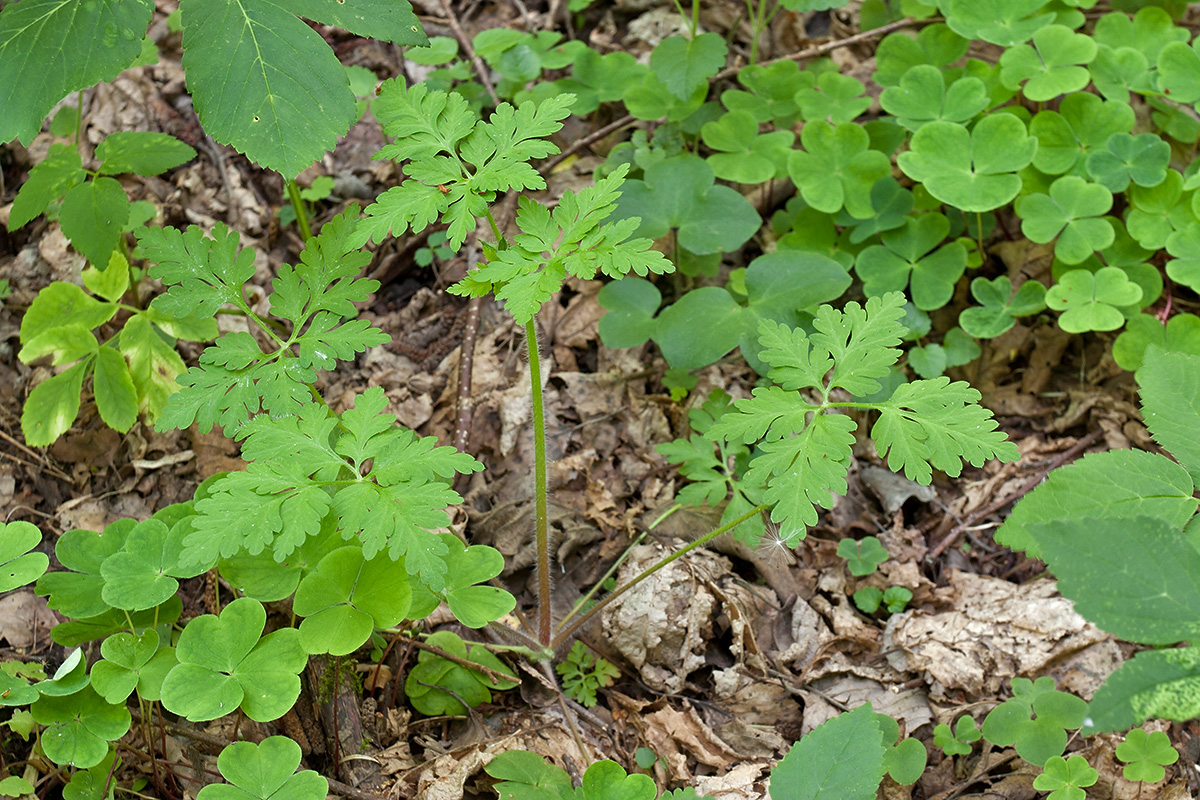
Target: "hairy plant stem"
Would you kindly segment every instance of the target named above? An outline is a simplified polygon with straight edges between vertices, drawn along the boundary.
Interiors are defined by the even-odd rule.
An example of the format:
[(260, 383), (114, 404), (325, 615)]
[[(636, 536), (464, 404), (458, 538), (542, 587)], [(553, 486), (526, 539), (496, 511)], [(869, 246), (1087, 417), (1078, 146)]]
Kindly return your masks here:
[(305, 243), (313, 236), (307, 215), (299, 189), (294, 180), (285, 180), (286, 187), (288, 196), (296, 216), (296, 220), (301, 234), (302, 239)]
[(576, 632), (590, 621), (597, 613), (638, 584), (687, 553), (706, 544), (716, 538), (770, 508), (769, 504), (760, 504), (746, 513), (708, 533), (676, 551), (669, 554), (630, 581), (619, 587), (578, 618), (573, 624), (558, 633), (548, 645), (555, 650), (572, 639)]
[(547, 498), (547, 471), (545, 437), (545, 423), (541, 379), (540, 359), (535, 316), (526, 325), (526, 334), (532, 397), (532, 412), (534, 428), (535, 470), (534, 500), (535, 504), (535, 545), (537, 553), (537, 568), (539, 616), (539, 642), (544, 646), (551, 645), (552, 627)]

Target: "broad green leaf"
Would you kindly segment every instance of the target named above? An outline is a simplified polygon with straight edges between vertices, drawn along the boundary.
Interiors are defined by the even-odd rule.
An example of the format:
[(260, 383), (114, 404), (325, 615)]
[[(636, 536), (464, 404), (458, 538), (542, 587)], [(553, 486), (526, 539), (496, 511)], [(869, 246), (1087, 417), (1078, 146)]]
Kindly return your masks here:
[(575, 797), (575, 791), (565, 770), (547, 763), (542, 756), (528, 751), (511, 750), (498, 755), (484, 767), (487, 774), (499, 781), (494, 788), (501, 797), (524, 800), (570, 800)]
[(1200, 553), (1189, 542), (1183, 531), (1159, 518), (1139, 516), (1128, 518), (1081, 518), (1031, 524), (1026, 527), (1058, 582), (1060, 592), (1072, 601), (1077, 611), (1102, 629), (1126, 640), (1158, 646), (1195, 638), (1200, 629)]
[(41, 743), (46, 755), (57, 764), (85, 769), (100, 763), (109, 751), (109, 742), (117, 740), (128, 731), (131, 723), (130, 713), (123, 704), (109, 704), (88, 685), (79, 691), (65, 696), (43, 696), (29, 707), (34, 719), (46, 727), (41, 736)]
[(29, 551), (41, 543), (42, 536), (38, 528), (30, 523), (22, 521), (15, 521), (10, 523), (0, 523), (0, 593), (10, 591), (35, 581), (45, 573), (49, 563), (49, 558), (45, 553)]
[(1034, 788), (1040, 791), (1049, 791), (1055, 800), (1085, 800), (1084, 787), (1092, 786), (1098, 779), (1099, 773), (1091, 767), (1083, 756), (1073, 755), (1067, 760), (1060, 756), (1054, 756), (1046, 761), (1043, 768), (1043, 773), (1035, 778), (1033, 784)]
[(68, 321), (89, 330), (100, 326), (113, 317), (119, 309), (115, 303), (103, 303), (89, 296), (79, 287), (74, 284), (56, 281), (40, 291), (22, 318), (20, 340), (22, 344), (28, 343), (40, 335), (61, 326)]
[(797, 90), (814, 84), (815, 76), (810, 72), (802, 72), (794, 61), (780, 61), (772, 64), (748, 66), (738, 71), (737, 80), (750, 91), (729, 90), (722, 93), (721, 101), (729, 111), (743, 111), (751, 114), (760, 122), (774, 121), (780, 128), (797, 121), (799, 110), (793, 98)]
[(91, 359), (85, 359), (66, 370), (42, 382), (32, 390), (26, 400), (21, 419), (22, 429), (26, 444), (36, 447), (48, 446), (69, 429), (78, 415), (83, 380), (90, 373), (93, 363)]
[(584, 800), (653, 800), (657, 795), (657, 788), (652, 777), (644, 774), (626, 774), (625, 769), (612, 760), (601, 760), (590, 765), (584, 774), (581, 787)]
[(772, 800), (816, 800), (827, 797), (842, 800), (872, 800), (885, 773), (884, 761), (885, 753), (878, 722), (869, 703), (850, 712), (842, 714), (822, 724), (796, 743), (772, 771), (769, 792)]
[(1195, 43), (1190, 47), (1181, 41), (1174, 41), (1166, 44), (1159, 53), (1157, 61), (1159, 84), (1160, 89), (1172, 100), (1178, 103), (1193, 103), (1200, 99), (1200, 55), (1195, 48)]
[(154, 627), (162, 641), (170, 637), (171, 627), (182, 612), (182, 603), (177, 594), (160, 607), (130, 614), (118, 609), (110, 609), (99, 615), (83, 619), (77, 619), (57, 625), (51, 630), (51, 638), (57, 643), (67, 647), (72, 647), (88, 642), (98, 640), (122, 631), (130, 631), (137, 634)]
[(1167, 274), (1172, 280), (1187, 286), (1195, 291), (1200, 287), (1200, 223), (1190, 221), (1167, 236), (1166, 243), (1167, 250), (1174, 258), (1167, 262)]
[(101, 347), (96, 353), (96, 360), (93, 378), (93, 392), (101, 419), (111, 428), (123, 433), (128, 431), (137, 419), (139, 404), (135, 387), (127, 364), (122, 354), (112, 347)]
[(988, 211), (1004, 205), (1013, 199), (1021, 189), (1021, 179), (1014, 173), (1029, 164), (1038, 148), (1037, 141), (1026, 134), (1024, 123), (1010, 114), (995, 114), (980, 121), (970, 133), (961, 125), (948, 122), (934, 122), (924, 126), (914, 134), (909, 150), (898, 157), (899, 167), (910, 177), (921, 182), (934, 198), (968, 212)]
[[(336, 4), (324, 0), (290, 0), (286, 7), (294, 14), (316, 22), (342, 28), (362, 37), (384, 40), (399, 45), (426, 45), (428, 40), (408, 0), (337, 0)], [(422, 52), (422, 47), (415, 52)]]
[(77, 185), (66, 193), (60, 211), (60, 222), (64, 233), (77, 251), (84, 255), (92, 265), (100, 269), (106, 268), (120, 236), (129, 219), (130, 203), (124, 190), (118, 181), (109, 177), (102, 177)]
[(708, 92), (707, 82), (697, 87), (692, 95), (685, 99), (680, 99), (651, 71), (644, 75), (640, 82), (628, 86), (622, 98), (629, 113), (637, 119), (648, 120), (658, 120), (665, 117), (668, 122), (679, 122), (687, 118), (703, 105)]
[(1146, 352), (1144, 362), (1137, 374), (1142, 400), (1143, 412), (1147, 426), (1155, 440), (1175, 457), (1192, 476), (1193, 481), (1200, 481), (1200, 357), (1183, 352), (1170, 352), (1154, 347)]
[[(659, 314), (654, 337), (668, 363), (673, 367), (684, 369), (696, 369), (715, 362), (736, 346), (744, 329), (744, 310), (724, 288), (709, 286), (692, 290)], [(693, 323), (698, 319), (704, 319), (705, 325), (698, 327)]]
[(838, 224), (854, 225), (849, 238), (851, 243), (858, 244), (876, 234), (902, 227), (906, 222), (914, 204), (912, 192), (903, 188), (891, 175), (875, 181), (869, 196), (873, 214), (865, 219), (857, 219), (846, 213), (837, 219)]
[(168, 397), (177, 390), (176, 377), (186, 369), (182, 359), (153, 327), (145, 314), (139, 314), (128, 319), (120, 334), (118, 347), (122, 355), (127, 359), (130, 375), (137, 394), (138, 410), (152, 420), (158, 416), (166, 405)]
[(27, 146), (41, 128), (45, 115), (67, 94), (113, 78), (132, 63), (141, 51), (141, 41), (151, 21), (155, 5), (149, 0), (95, 0), (89, 5), (78, 0), (23, 0), (6, 4), (0, 14), (0, 107), (5, 111), (0, 117), (0, 143), (17, 138)]
[(1131, 92), (1143, 93), (1153, 91), (1150, 81), (1150, 63), (1144, 55), (1131, 47), (1122, 47), (1114, 48), (1099, 44), (1096, 56), (1088, 66), (1091, 79), (1096, 88), (1105, 99), (1128, 103)]
[(111, 302), (118, 302), (129, 287), (130, 274), (128, 261), (123, 253), (119, 249), (113, 251), (108, 266), (103, 270), (90, 266), (82, 270), (81, 277), (84, 285), (90, 292)]
[(1063, 274), (1058, 283), (1048, 289), (1045, 297), (1047, 306), (1052, 309), (1065, 312), (1059, 317), (1059, 325), (1065, 331), (1073, 333), (1113, 330), (1123, 326), (1125, 318), (1118, 307), (1133, 305), (1141, 299), (1142, 289), (1130, 280), (1124, 271), (1117, 267), (1103, 267), (1094, 273), (1084, 269), (1075, 269)]
[(598, 324), (598, 332), (606, 347), (617, 348), (638, 347), (655, 334), (657, 323), (653, 316), (662, 302), (661, 292), (650, 281), (635, 277), (629, 277), (607, 283), (599, 292), (597, 300), (607, 311)]
[[(44, 212), (49, 205), (84, 180), (86, 174), (82, 168), (81, 157), (76, 149), (62, 144), (53, 144), (45, 158), (31, 169), (28, 178), (20, 188), (13, 202), (7, 227), (11, 231), (23, 226)], [(8, 4), (6, 11), (16, 8), (14, 4)], [(65, 0), (56, 0), (56, 4), (66, 5)], [(0, 28), (4, 18), (0, 16)]]
[(1126, 730), (1151, 718), (1184, 721), (1200, 716), (1200, 647), (1190, 647), (1140, 651), (1111, 674), (1097, 691), (1090, 702), (1082, 733), (1087, 736), (1099, 732)]
[(1018, 754), (1030, 763), (1043, 764), (1052, 757), (1061, 755), (1068, 741), (1066, 729), (1078, 728), (1083, 724), (1087, 706), (1081, 698), (1054, 690), (1054, 678), (1042, 677), (1035, 681), (1020, 677), (1012, 679), (1013, 697), (993, 709), (985, 719), (982, 728), (983, 737), (992, 744), (1004, 747), (1015, 745)]
[(79, 324), (67, 324), (46, 331), (32, 338), (19, 351), (18, 358), (26, 363), (31, 363), (44, 357), (49, 357), (50, 364), (54, 366), (71, 363), (92, 355), (98, 351), (99, 344), (94, 334)]
[(671, 93), (681, 100), (687, 100), (724, 66), (727, 49), (724, 39), (717, 33), (704, 33), (691, 39), (681, 36), (673, 36), (663, 39), (651, 52), (650, 67)]
[(322, 800), (329, 790), (328, 780), (312, 770), (296, 771), (302, 759), (301, 747), (285, 736), (271, 736), (259, 743), (240, 741), (225, 747), (218, 758), (217, 765), (227, 784), (214, 783), (201, 787), (196, 800)]
[(1131, 207), (1127, 212), (1126, 223), (1129, 233), (1141, 247), (1153, 251), (1168, 247), (1189, 261), (1200, 257), (1200, 234), (1192, 228), (1197, 219), (1191, 207), (1192, 193), (1184, 193), (1182, 176), (1175, 169), (1168, 169), (1164, 180), (1154, 187), (1145, 187), (1134, 184), (1128, 189), (1128, 197)]
[(109, 610), (110, 606), (100, 597), (104, 582), (100, 574), (101, 565), (110, 556), (120, 551), (128, 534), (137, 523), (130, 519), (122, 519), (106, 527), (103, 534), (81, 529), (69, 530), (60, 536), (55, 548), (56, 558), (67, 570), (48, 573), (39, 580), (35, 590), (37, 594), (48, 596), (48, 606), (71, 618), (80, 619), (97, 616)]
[(1197, 511), (1197, 500), (1193, 498), (1194, 484), (1185, 468), (1160, 456), (1136, 450), (1122, 450), (1087, 455), (1075, 463), (1052, 471), (1046, 481), (1019, 502), (1005, 522), (995, 533), (996, 542), (1015, 550), (1023, 550), (1031, 558), (1039, 558), (1041, 554), (1038, 544), (1028, 530), (1031, 525), (1056, 521), (1066, 524), (1072, 519), (1101, 518), (1128, 520), (1137, 517), (1153, 517), (1172, 527), (1181, 528)]
[(834, 126), (822, 120), (806, 123), (801, 133), (802, 150), (793, 151), (788, 160), (788, 172), (799, 188), (804, 200), (815, 209), (832, 215), (844, 207), (853, 216), (864, 219), (873, 215), (869, 193), (876, 181), (890, 174), (890, 163), (887, 155), (870, 149), (869, 136), (861, 126), (851, 123)]
[(116, 131), (107, 136), (96, 148), (95, 157), (101, 161), (99, 172), (103, 175), (115, 175), (125, 173), (133, 173), (144, 176), (158, 175), (196, 158), (196, 150), (169, 134), (152, 132)]
[(1147, 5), (1141, 8), (1131, 17), (1126, 13), (1107, 13), (1096, 22), (1093, 36), (1098, 43), (1115, 49), (1124, 47), (1136, 50), (1151, 64), (1155, 63), (1161, 50), (1170, 42), (1187, 42), (1191, 37), (1187, 29), (1175, 26), (1170, 14), (1161, 7)]
[[(357, 118), (355, 101), (342, 66), (324, 40), (293, 13), (292, 6), (282, 6), (268, 0), (188, 0), (182, 4), (184, 65), (196, 111), (204, 128), (218, 143), (229, 144), (258, 164), (293, 178), (329, 150)], [(328, 10), (328, 4), (317, 5), (309, 0), (307, 7)]]
[(1127, 733), (1123, 742), (1116, 747), (1114, 753), (1118, 759), (1127, 764), (1122, 772), (1126, 780), (1156, 783), (1163, 780), (1165, 776), (1164, 766), (1176, 763), (1180, 755), (1171, 744), (1167, 734), (1162, 731), (1147, 732), (1141, 728), (1135, 728)]
[(447, 574), (445, 593), (446, 601), (455, 618), (469, 628), (479, 628), (510, 613), (515, 606), (515, 597), (498, 587), (479, 585), (499, 575), (504, 566), (503, 556), (493, 548), (480, 545), (464, 547), (463, 543), (451, 534), (442, 534), (441, 539), (447, 546), (446, 556)]

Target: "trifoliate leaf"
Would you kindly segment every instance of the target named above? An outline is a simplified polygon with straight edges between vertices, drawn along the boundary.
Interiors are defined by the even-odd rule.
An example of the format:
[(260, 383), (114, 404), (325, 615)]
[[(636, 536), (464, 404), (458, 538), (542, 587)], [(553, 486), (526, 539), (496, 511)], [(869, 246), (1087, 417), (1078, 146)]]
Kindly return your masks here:
[(890, 175), (890, 163), (887, 156), (870, 148), (869, 136), (861, 126), (851, 123), (834, 126), (823, 120), (818, 120), (805, 125), (801, 133), (802, 150), (793, 151), (788, 160), (788, 172), (799, 188), (804, 200), (815, 209), (832, 214), (844, 207), (853, 217), (866, 218), (872, 215), (870, 191), (877, 180)]
[(1063, 330), (1076, 333), (1095, 330), (1101, 331), (1118, 329), (1126, 320), (1119, 307), (1132, 305), (1142, 298), (1142, 289), (1130, 280), (1124, 271), (1117, 267), (1104, 267), (1093, 273), (1084, 269), (1072, 270), (1062, 275), (1058, 283), (1046, 291), (1046, 303), (1049, 308), (1065, 312), (1059, 317), (1059, 323)]
[(1022, 232), (1033, 242), (1046, 243), (1055, 239), (1055, 256), (1066, 264), (1079, 264), (1095, 252), (1112, 245), (1115, 234), (1113, 227), (1103, 216), (1112, 206), (1112, 193), (1102, 185), (1089, 183), (1080, 177), (1068, 176), (1056, 180), (1050, 187), (1049, 194), (1031, 193), (1020, 199), (1015, 206), (1022, 221)]
[(1052, 24), (1038, 29), (1032, 35), (1033, 45), (1021, 44), (1006, 50), (1000, 60), (1000, 77), (1003, 84), (1010, 89), (1020, 88), (1027, 99), (1042, 102), (1080, 90), (1090, 82), (1090, 74), (1085, 66), (1096, 57), (1097, 45), (1090, 36), (1074, 32), (1064, 25)]

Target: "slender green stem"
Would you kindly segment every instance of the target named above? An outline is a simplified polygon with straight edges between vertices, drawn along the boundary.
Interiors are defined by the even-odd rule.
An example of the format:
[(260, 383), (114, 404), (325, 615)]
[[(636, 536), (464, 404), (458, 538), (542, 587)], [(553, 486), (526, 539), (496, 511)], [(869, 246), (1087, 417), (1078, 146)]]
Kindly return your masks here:
[(633, 548), (640, 544), (646, 537), (649, 532), (642, 532), (610, 567), (579, 601), (575, 603), (571, 610), (559, 623), (556, 630), (561, 630), (592, 598), (603, 586), (606, 581), (614, 574), (629, 556)]
[(571, 639), (578, 630), (589, 622), (594, 615), (641, 582), (692, 550), (702, 546), (771, 507), (766, 504), (760, 504), (741, 516), (717, 528), (665, 557), (627, 583), (619, 587), (582, 615), (571, 625), (557, 634), (550, 643), (550, 647), (556, 650), (563, 644)]
[(301, 235), (303, 241), (306, 242), (312, 237), (312, 234), (306, 210), (299, 189), (294, 180), (286, 180), (285, 182), (288, 196), (295, 213), (296, 219)]
[(507, 242), (501, 233), (489, 207), (485, 212), (486, 218), (496, 239), (498, 249), (502, 250), (507, 248)]
[(537, 555), (538, 601), (540, 614), (539, 623), (539, 641), (544, 647), (550, 644), (552, 633), (547, 493), (547, 469), (544, 408), (542, 392), (539, 347), (536, 328), (536, 316), (526, 324), (526, 334), (532, 397), (532, 412), (534, 427), (535, 467), (535, 544)]

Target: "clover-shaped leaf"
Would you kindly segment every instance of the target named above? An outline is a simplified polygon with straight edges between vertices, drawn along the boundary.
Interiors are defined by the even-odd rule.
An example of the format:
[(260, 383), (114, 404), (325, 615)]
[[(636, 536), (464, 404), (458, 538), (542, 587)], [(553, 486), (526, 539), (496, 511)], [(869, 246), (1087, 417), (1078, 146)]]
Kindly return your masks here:
[(657, 163), (646, 169), (642, 180), (624, 181), (612, 220), (620, 220), (636, 216), (641, 218), (641, 224), (631, 236), (658, 238), (677, 227), (679, 245), (697, 254), (733, 251), (743, 244), (759, 229), (761, 220), (754, 208), (742, 195), (730, 187), (715, 184), (713, 168), (696, 155), (680, 155)]
[(1103, 150), (1093, 150), (1087, 156), (1085, 166), (1090, 175), (1099, 183), (1114, 192), (1124, 191), (1131, 181), (1140, 186), (1152, 187), (1157, 185), (1165, 179), (1171, 151), (1170, 145), (1156, 134), (1146, 133), (1135, 136), (1128, 133), (1114, 133), (1108, 139)]
[(802, 150), (792, 151), (788, 161), (788, 172), (799, 188), (803, 199), (815, 209), (830, 214), (836, 213), (844, 206), (851, 215), (858, 218), (866, 218), (872, 215), (870, 192), (876, 181), (890, 174), (890, 162), (886, 154), (870, 149), (870, 137), (862, 127), (851, 122), (833, 126), (822, 119), (806, 124), (801, 133)]
[[(1098, 44), (1096, 56), (1088, 66), (1092, 82), (1105, 99), (1128, 103), (1131, 92), (1148, 93), (1153, 91), (1150, 63), (1142, 53), (1132, 47), (1121, 47), (1115, 48), (1102, 44)], [(1128, 18), (1123, 14), (1111, 14), (1124, 18)]]
[(914, 37), (905, 32), (891, 33), (881, 41), (876, 52), (876, 70), (873, 76), (874, 82), (883, 87), (896, 86), (911, 68), (920, 65), (928, 65), (939, 69), (953, 63), (966, 54), (970, 42), (942, 23), (926, 26)]
[(480, 585), (499, 575), (504, 565), (503, 557), (497, 549), (481, 545), (466, 546), (456, 537), (450, 534), (442, 534), (441, 538), (447, 547), (446, 560), (448, 569), (444, 594), (448, 607), (461, 624), (471, 628), (479, 628), (511, 612), (515, 606), (515, 598), (508, 592), (497, 587)]
[(1094, 272), (1082, 269), (1072, 270), (1064, 274), (1057, 283), (1046, 292), (1046, 303), (1050, 308), (1064, 312), (1059, 319), (1059, 325), (1065, 331), (1072, 333), (1113, 330), (1120, 328), (1126, 318), (1117, 308), (1135, 303), (1142, 297), (1142, 289), (1130, 280), (1124, 271), (1116, 267), (1104, 267)]
[(840, 541), (837, 550), (837, 555), (847, 560), (847, 565), (852, 575), (860, 578), (874, 573), (880, 564), (888, 559), (889, 554), (877, 538), (872, 536), (867, 536), (860, 540), (845, 538)]
[(1122, 11), (1105, 14), (1096, 23), (1093, 34), (1097, 43), (1114, 49), (1129, 48), (1139, 52), (1152, 64), (1156, 63), (1159, 53), (1170, 42), (1187, 42), (1191, 37), (1187, 29), (1175, 26), (1170, 14), (1163, 8), (1154, 6), (1141, 7), (1132, 17)]
[(149, 664), (159, 650), (159, 638), (155, 630), (148, 630), (137, 636), (127, 633), (121, 633), (108, 637), (101, 645), (102, 660), (93, 665), (91, 675), (93, 688), (109, 703), (121, 704), (138, 685), (143, 668)]
[(947, 87), (943, 71), (931, 65), (917, 65), (910, 68), (901, 78), (898, 85), (884, 90), (880, 96), (880, 102), (884, 110), (896, 117), (899, 124), (912, 131), (918, 130), (927, 123), (939, 120), (965, 124), (988, 106), (988, 93), (982, 81), (973, 77), (960, 77)]
[(758, 121), (748, 112), (730, 112), (701, 126), (701, 136), (707, 146), (718, 152), (706, 158), (717, 178), (742, 183), (761, 183), (785, 175), (787, 159), (795, 136), (790, 131), (780, 130), (758, 135)]
[(1086, 796), (1084, 788), (1095, 784), (1098, 779), (1098, 772), (1090, 766), (1084, 757), (1072, 754), (1068, 760), (1056, 755), (1045, 762), (1042, 774), (1033, 779), (1033, 787), (1038, 790), (1051, 792), (1046, 800), (1085, 800)]
[(494, 788), (500, 797), (512, 800), (570, 800), (575, 797), (575, 790), (565, 770), (547, 762), (542, 756), (527, 751), (511, 750), (498, 755), (484, 767), (487, 774), (499, 781)]
[(1045, 308), (1045, 288), (1040, 282), (1032, 280), (1025, 282), (1013, 293), (1010, 279), (1005, 275), (990, 281), (983, 277), (974, 279), (971, 284), (972, 295), (982, 306), (967, 308), (960, 314), (959, 324), (967, 335), (977, 338), (995, 338), (1013, 327), (1017, 317), (1026, 316), (1036, 313)]
[(937, 248), (946, 239), (951, 225), (943, 214), (929, 213), (910, 218), (900, 230), (885, 233), (882, 237), (883, 244), (868, 247), (859, 254), (855, 269), (864, 282), (864, 290), (868, 296), (877, 296), (892, 291), (905, 291), (911, 281), (912, 299), (917, 308), (924, 310), (940, 308), (950, 300), (956, 283), (966, 269), (967, 251), (961, 243), (953, 242)]
[(1034, 682), (1020, 677), (1012, 679), (1013, 697), (993, 709), (985, 719), (982, 729), (982, 736), (992, 744), (1002, 747), (1015, 745), (1019, 756), (1032, 764), (1045, 764), (1050, 758), (1061, 755), (1067, 743), (1066, 730), (1081, 727), (1087, 712), (1087, 703), (1078, 697), (1055, 690), (1053, 678), (1043, 677)]
[(685, 99), (679, 99), (658, 77), (657, 73), (650, 71), (644, 75), (640, 81), (627, 86), (622, 98), (629, 113), (637, 119), (648, 120), (658, 120), (664, 118), (669, 122), (679, 122), (689, 117), (703, 105), (708, 91), (707, 83), (697, 86), (693, 94)]
[(644, 774), (627, 774), (623, 767), (611, 760), (602, 760), (592, 764), (585, 772), (581, 784), (581, 792), (583, 800), (653, 800), (657, 795), (657, 788), (652, 777)]
[(204, 615), (191, 620), (180, 636), (176, 650), (179, 663), (168, 674), (162, 688), (162, 703), (167, 709), (192, 721), (206, 721), (232, 713), (239, 707), (253, 720), (263, 722), (278, 718), (289, 710), (300, 692), (299, 674), (307, 664), (307, 657), (299, 641), (299, 631), (291, 628), (281, 629), (260, 638), (266, 622), (266, 613), (261, 603), (250, 598), (241, 598), (229, 604), (218, 616)]
[(102, 564), (108, 557), (120, 551), (128, 534), (137, 524), (133, 519), (122, 519), (107, 526), (102, 534), (87, 530), (77, 529), (68, 531), (60, 537), (55, 547), (56, 557), (67, 570), (45, 574), (38, 582), (35, 590), (38, 595), (48, 595), (48, 607), (76, 620), (99, 616), (112, 607), (101, 598), (105, 582), (100, 573)]
[(270, 736), (259, 744), (243, 741), (233, 743), (224, 748), (218, 758), (217, 767), (228, 784), (208, 784), (197, 793), (197, 800), (322, 800), (329, 791), (328, 781), (318, 773), (311, 770), (296, 771), (302, 757), (301, 747), (285, 736)]
[(35, 581), (44, 574), (49, 564), (49, 559), (46, 554), (38, 552), (27, 552), (41, 543), (42, 537), (38, 528), (30, 523), (22, 521), (9, 523), (0, 523), (0, 593), (7, 592)]
[(815, 85), (816, 76), (810, 71), (801, 71), (795, 61), (786, 60), (768, 64), (750, 65), (740, 70), (736, 79), (749, 91), (729, 90), (722, 93), (721, 101), (729, 111), (740, 111), (750, 113), (760, 122), (773, 121), (779, 129), (792, 125), (799, 113), (799, 108), (794, 99), (795, 92)]
[(1173, 316), (1164, 323), (1151, 314), (1137, 314), (1128, 320), (1124, 330), (1113, 343), (1113, 358), (1119, 366), (1128, 371), (1135, 371), (1141, 367), (1146, 348), (1153, 344), (1165, 350), (1200, 355), (1200, 318), (1193, 314), (1184, 313)]
[(870, 196), (872, 215), (864, 219), (855, 218), (845, 211), (837, 218), (837, 224), (853, 226), (849, 237), (850, 243), (857, 244), (876, 234), (902, 227), (906, 222), (914, 204), (913, 193), (904, 188), (891, 175), (880, 179), (872, 186)]
[(950, 329), (945, 335), (941, 344), (932, 343), (911, 349), (908, 353), (908, 363), (921, 378), (930, 379), (939, 377), (949, 368), (967, 364), (979, 357), (982, 351), (979, 345), (959, 328), (955, 327)]
[(1167, 275), (1174, 281), (1187, 286), (1195, 291), (1200, 291), (1200, 223), (1190, 221), (1186, 226), (1170, 234), (1166, 242), (1166, 249), (1174, 258), (1167, 262)]
[(931, 195), (940, 201), (968, 212), (988, 211), (1004, 205), (1013, 199), (1021, 189), (1021, 179), (1014, 173), (1031, 163), (1038, 146), (1037, 141), (1027, 135), (1024, 124), (1012, 114), (996, 114), (982, 119), (969, 134), (963, 125), (949, 122), (934, 122), (924, 126), (913, 135), (909, 150), (898, 157), (898, 165), (909, 177), (921, 182)]
[(1032, 163), (1039, 171), (1053, 175), (1068, 173), (1083, 175), (1086, 158), (1094, 150), (1103, 149), (1110, 136), (1115, 133), (1129, 133), (1135, 125), (1135, 115), (1128, 103), (1112, 100), (1103, 100), (1092, 93), (1081, 92), (1067, 95), (1060, 103), (1057, 111), (1048, 110), (1037, 113), (1029, 124), (1029, 131), (1037, 140), (1037, 150)]
[(177, 578), (190, 577), (197, 572), (181, 569), (179, 557), (183, 549), (183, 537), (191, 530), (186, 526), (169, 527), (160, 520), (150, 519), (135, 525), (128, 533), (120, 550), (105, 559), (100, 568), (100, 574), (104, 582), (100, 597), (111, 607), (134, 611), (155, 607), (163, 603), (177, 591), (179, 584)]
[(1164, 767), (1178, 762), (1179, 754), (1171, 744), (1166, 733), (1160, 731), (1148, 732), (1141, 728), (1135, 728), (1127, 733), (1123, 742), (1115, 748), (1115, 756), (1126, 765), (1122, 773), (1127, 780), (1150, 783), (1156, 783), (1163, 780), (1165, 776)]
[[(424, 649), (418, 655), (418, 662), (409, 672), (405, 685), (405, 692), (416, 709), (426, 715), (459, 715), (467, 713), (465, 703), (472, 707), (491, 700), (491, 691), (508, 689), (517, 685), (518, 681), (510, 669), (482, 645), (475, 645), (469, 650), (460, 637), (448, 631), (438, 631), (427, 638), (426, 643), (462, 659), (488, 669), (489, 673), (479, 672)], [(512, 678), (502, 678), (498, 675), (510, 675)]]
[(1090, 73), (1084, 65), (1090, 63), (1096, 56), (1097, 46), (1090, 36), (1076, 33), (1064, 25), (1053, 24), (1041, 28), (1033, 33), (1033, 45), (1021, 44), (1006, 50), (1000, 60), (1000, 80), (1009, 89), (1021, 88), (1027, 98), (1038, 103), (1080, 90), (1090, 82)]
[(866, 88), (861, 82), (852, 77), (842, 75), (835, 71), (823, 72), (817, 79), (815, 87), (804, 88), (796, 91), (794, 99), (806, 121), (827, 120), (836, 125), (853, 121), (871, 105), (871, 98), (862, 96)]
[(1105, 187), (1074, 176), (1066, 176), (1056, 180), (1049, 188), (1049, 194), (1033, 193), (1021, 198), (1016, 205), (1017, 214), (1022, 218), (1022, 232), (1033, 242), (1046, 243), (1056, 238), (1055, 256), (1066, 264), (1079, 264), (1098, 250), (1104, 249), (1114, 242), (1115, 232), (1110, 222), (1102, 217), (1112, 206), (1112, 193)]
[(347, 655), (364, 644), (375, 629), (394, 626), (404, 619), (411, 605), (412, 593), (404, 560), (394, 560), (384, 551), (366, 560), (359, 545), (340, 547), (327, 554), (299, 584), (293, 602), (293, 610), (297, 615), (305, 617), (299, 628), (300, 642), (308, 654), (329, 653), (336, 656)]
[(939, 4), (946, 16), (946, 22), (955, 32), (968, 39), (982, 39), (993, 44), (1009, 47), (1028, 41), (1036, 31), (1054, 21), (1054, 13), (1037, 14), (1045, 4), (1045, 0), (950, 0), (947, 10), (945, 2)]
[(657, 321), (654, 316), (662, 301), (661, 292), (650, 281), (635, 277), (629, 277), (607, 283), (599, 292), (597, 300), (607, 311), (598, 323), (598, 329), (602, 342), (609, 348), (624, 348), (640, 346), (653, 336), (657, 328)]
[(1160, 52), (1157, 59), (1159, 88), (1174, 101), (1180, 103), (1193, 103), (1200, 99), (1200, 54), (1193, 43), (1193, 47), (1178, 41), (1166, 44)]
[(59, 696), (44, 695), (29, 707), (34, 720), (47, 727), (42, 733), (40, 741), (46, 756), (59, 765), (85, 769), (100, 763), (108, 752), (110, 742), (120, 738), (128, 731), (131, 723), (131, 715), (123, 704), (109, 704), (89, 685), (71, 694)]
[(979, 740), (982, 735), (973, 717), (964, 714), (956, 721), (953, 733), (947, 724), (938, 724), (934, 730), (933, 739), (934, 744), (942, 749), (947, 756), (970, 754), (972, 748), (971, 743)]

